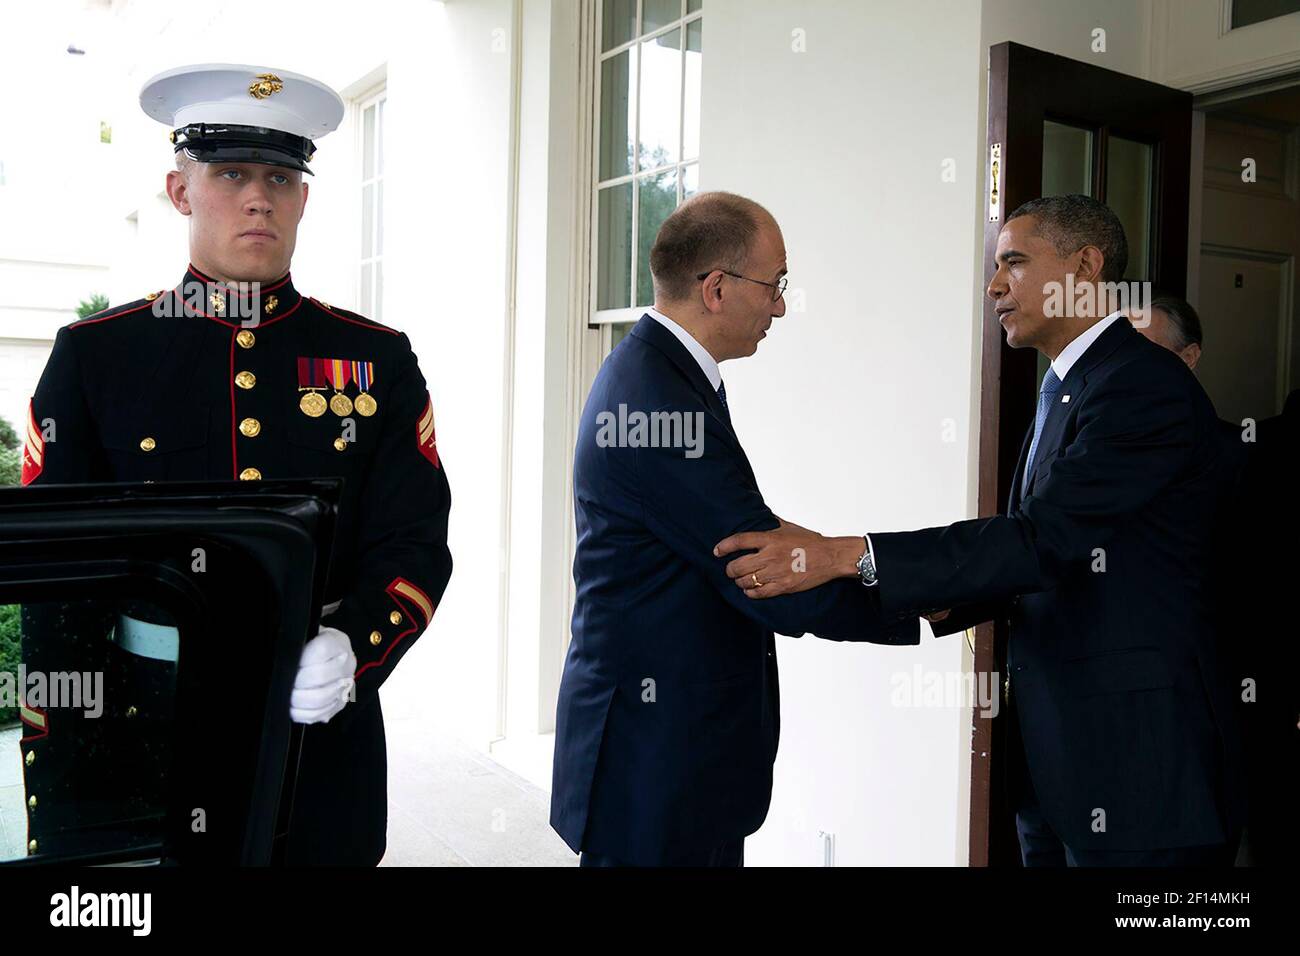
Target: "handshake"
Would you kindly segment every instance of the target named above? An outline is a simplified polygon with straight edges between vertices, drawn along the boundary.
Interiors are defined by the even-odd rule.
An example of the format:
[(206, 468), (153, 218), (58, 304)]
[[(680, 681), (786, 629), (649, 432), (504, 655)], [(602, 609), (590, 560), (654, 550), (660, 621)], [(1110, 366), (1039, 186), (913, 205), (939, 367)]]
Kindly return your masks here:
[[(740, 552), (752, 552), (734, 558), (726, 566), (726, 574), (752, 599), (763, 599), (810, 590), (838, 578), (854, 578), (859, 576), (858, 564), (866, 545), (862, 536), (829, 537), (779, 518), (779, 528), (770, 531), (737, 533), (726, 538), (714, 545), (713, 555), (720, 558)], [(951, 610), (938, 610), (921, 616), (936, 623), (946, 618)]]

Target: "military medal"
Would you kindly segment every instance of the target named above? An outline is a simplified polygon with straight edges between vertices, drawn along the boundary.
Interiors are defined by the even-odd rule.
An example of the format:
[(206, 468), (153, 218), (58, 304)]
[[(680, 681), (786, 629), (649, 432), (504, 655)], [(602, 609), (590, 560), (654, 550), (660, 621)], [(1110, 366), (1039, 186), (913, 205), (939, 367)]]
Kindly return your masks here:
[(361, 361), (352, 361), (352, 374), (361, 392), (354, 401), (355, 410), (361, 415), (366, 417), (373, 416), (377, 410), (377, 402), (367, 391), (373, 384), (373, 362)]
[(323, 415), (327, 407), (326, 400), (317, 392), (313, 391), (309, 391), (301, 397), (299, 405), (301, 410), (307, 415), (314, 418)]
[(335, 389), (335, 394), (329, 401), (329, 407), (338, 417), (345, 417), (353, 411), (353, 404), (350, 398), (343, 391), (350, 380), (352, 367), (350, 362), (335, 359), (325, 360), (325, 372), (330, 383)]
[(299, 403), (300, 410), (309, 417), (317, 418), (323, 415), (327, 407), (326, 399), (314, 389), (325, 387), (323, 364), (317, 359), (298, 357), (299, 391), (304, 392)]

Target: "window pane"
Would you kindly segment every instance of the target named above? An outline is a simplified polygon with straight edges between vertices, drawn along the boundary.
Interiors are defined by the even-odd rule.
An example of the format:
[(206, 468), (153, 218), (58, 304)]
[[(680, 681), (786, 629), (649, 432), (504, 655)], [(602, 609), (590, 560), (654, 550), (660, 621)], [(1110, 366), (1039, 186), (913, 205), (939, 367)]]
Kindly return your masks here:
[(681, 63), (681, 28), (642, 44), (640, 117), (639, 169), (652, 169), (678, 161), (680, 153)]
[(1148, 251), (1150, 231), (1152, 163), (1152, 146), (1112, 135), (1108, 140), (1107, 166), (1106, 204), (1115, 212), (1123, 225), (1129, 252), (1128, 263), (1124, 278), (1134, 280), (1148, 280)]
[(373, 255), (374, 201), (374, 194), (375, 188), (374, 184), (368, 184), (362, 187), (361, 248), (361, 258), (367, 258)]
[(366, 263), (361, 266), (361, 271), (358, 308), (364, 314), (373, 315), (372, 295), (373, 285), (373, 264)]
[(699, 188), (699, 167), (698, 162), (690, 165), (683, 167), (682, 175), (683, 193), (683, 200), (689, 198), (698, 192)]
[(687, 9), (689, 14), (700, 10), (702, 8), (703, 0), (688, 0)]
[(687, 160), (697, 158), (699, 154), (702, 55), (702, 19), (688, 23), (684, 70), (685, 78), (683, 133), (684, 137), (682, 157)]
[(374, 175), (375, 135), (375, 109), (373, 105), (365, 108), (363, 115), (363, 179), (371, 179)]
[(635, 32), (636, 0), (604, 0), (602, 11), (602, 52), (634, 39)]
[(623, 53), (604, 61), (601, 70), (601, 89), (599, 179), (602, 181), (631, 173), (633, 143), (635, 139), (635, 114), (633, 108), (634, 83), (637, 48), (633, 47)]
[(162, 844), (173, 752), (173, 726), (181, 634), (172, 616), (154, 604), (133, 600), (88, 600), (0, 605), (0, 672), (17, 676), (20, 663), (27, 673), (19, 708), (0, 707), (0, 859), (9, 860), (31, 856), (51, 858)]
[(383, 262), (378, 260), (375, 264), (375, 298), (373, 316), (376, 321), (383, 321)]
[(386, 100), (381, 100), (378, 105), (377, 144), (378, 159), (377, 166), (378, 175), (382, 175), (384, 168), (384, 111)]
[(643, 0), (643, 26), (640, 34), (648, 33), (665, 26), (681, 18), (682, 13), (680, 0)]
[(1233, 0), (1231, 12), (1231, 28), (1233, 29), (1261, 22), (1300, 11), (1300, 0)]
[(378, 183), (379, 189), (379, 198), (375, 204), (375, 217), (376, 221), (375, 232), (375, 255), (380, 256), (384, 255), (384, 182), (381, 178)]
[(616, 323), (611, 325), (611, 349), (619, 344), (631, 331), (634, 327), (636, 323)]
[(632, 200), (632, 182), (600, 190), (598, 206), (597, 240), (598, 246), (597, 309), (624, 308), (630, 305), (632, 222), (631, 214)]
[(639, 195), (638, 226), (637, 298), (636, 306), (652, 305), (654, 300), (652, 277), (649, 266), (649, 254), (660, 226), (677, 205), (677, 171), (673, 169), (638, 179)]
[(1044, 121), (1043, 136), (1042, 196), (1054, 196), (1076, 194), (1092, 195), (1092, 131), (1049, 121)]

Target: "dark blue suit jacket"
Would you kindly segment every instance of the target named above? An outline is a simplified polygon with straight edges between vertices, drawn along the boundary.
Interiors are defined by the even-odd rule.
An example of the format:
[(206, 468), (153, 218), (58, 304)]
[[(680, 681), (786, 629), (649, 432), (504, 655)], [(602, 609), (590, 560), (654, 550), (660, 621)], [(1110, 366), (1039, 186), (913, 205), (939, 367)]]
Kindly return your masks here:
[(934, 633), (949, 633), (997, 616), (1009, 618), (1010, 680), (1027, 766), (1045, 817), (1066, 845), (1076, 849), (1126, 851), (1223, 843), (1241, 821), (1240, 752), (1229, 684), (1216, 647), (1210, 582), (1234, 559), (1212, 548), (1217, 510), (1223, 505), (1230, 475), (1215, 409), (1197, 381), (1178, 356), (1146, 340), (1121, 318), (1106, 329), (1070, 368), (1045, 424), (1025, 497), (1019, 495), (1032, 429), (1022, 450), (1007, 515), (908, 533), (872, 534), (884, 609), (956, 608)]
[[(920, 641), (916, 615), (884, 621), (874, 592), (855, 581), (839, 581), (804, 593), (760, 601), (747, 598), (725, 573), (726, 560), (711, 555), (714, 544), (731, 533), (777, 527), (725, 410), (700, 367), (671, 332), (646, 315), (606, 361), (597, 375), (582, 417), (575, 454), (576, 600), (557, 709), (551, 823), (570, 847), (638, 864), (663, 863), (752, 833), (762, 824), (768, 809), (779, 730), (779, 698), (774, 631), (798, 637), (806, 630), (831, 639), (914, 645)], [(608, 412), (616, 418), (622, 405), (626, 413), (679, 413), (702, 425), (702, 454), (690, 458), (682, 447), (609, 447)]]

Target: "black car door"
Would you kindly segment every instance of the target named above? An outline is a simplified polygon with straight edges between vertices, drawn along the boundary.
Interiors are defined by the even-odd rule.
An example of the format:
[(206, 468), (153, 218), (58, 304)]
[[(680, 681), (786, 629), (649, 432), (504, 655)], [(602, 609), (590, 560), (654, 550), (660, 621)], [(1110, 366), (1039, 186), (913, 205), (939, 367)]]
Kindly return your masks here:
[(341, 483), (337, 480), (39, 486), (0, 489), (0, 863), (23, 866), (58, 864), (266, 865), (278, 862), (291, 806), (301, 728), (289, 720), (288, 703), (302, 646), (318, 625)]

